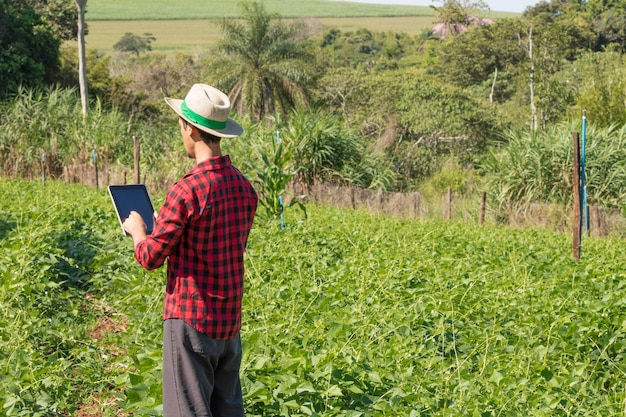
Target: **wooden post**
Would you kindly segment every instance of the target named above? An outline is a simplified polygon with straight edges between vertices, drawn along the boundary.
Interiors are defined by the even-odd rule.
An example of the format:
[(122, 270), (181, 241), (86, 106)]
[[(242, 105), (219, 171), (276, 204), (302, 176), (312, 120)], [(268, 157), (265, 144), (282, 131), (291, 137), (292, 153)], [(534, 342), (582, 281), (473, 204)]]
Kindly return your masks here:
[(446, 220), (451, 220), (452, 202), (452, 190), (453, 189), (449, 188), (448, 189), (445, 200), (444, 211), (444, 216)]
[(134, 179), (136, 184), (140, 184), (140, 168), (139, 164), (140, 160), (140, 138), (136, 136), (132, 136), (133, 141), (134, 157)]
[(384, 193), (382, 189), (378, 189), (376, 196), (377, 206), (377, 210), (378, 210), (377, 214), (381, 214), (385, 213), (385, 202)]
[(356, 202), (354, 186), (351, 182), (349, 186), (350, 196), (351, 206), (354, 211), (356, 208)]
[(590, 214), (588, 218), (591, 222), (591, 226), (587, 233), (592, 232), (594, 237), (603, 237), (608, 235), (607, 221), (605, 211), (601, 206), (597, 205), (593, 205), (587, 208), (590, 209)]
[(414, 214), (413, 218), (418, 219), (421, 217), (421, 194), (418, 192), (413, 192), (412, 194), (411, 192), (413, 203), (413, 214)]
[(580, 149), (579, 132), (572, 132), (573, 144), (573, 182), (574, 204), (573, 238), (572, 256), (576, 259), (580, 259), (581, 253), (581, 242), (582, 220), (581, 194), (580, 183), (581, 180), (580, 175)]
[(482, 226), (484, 224), (486, 207), (486, 198), (487, 194), (488, 193), (484, 192), (482, 194), (480, 208), (479, 220), (479, 224)]

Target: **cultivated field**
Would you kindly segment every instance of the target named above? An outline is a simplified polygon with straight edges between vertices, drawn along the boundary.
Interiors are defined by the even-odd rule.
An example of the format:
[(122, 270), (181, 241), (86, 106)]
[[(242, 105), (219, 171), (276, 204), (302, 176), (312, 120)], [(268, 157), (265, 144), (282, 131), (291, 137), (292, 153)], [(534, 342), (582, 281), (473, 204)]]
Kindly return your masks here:
[[(204, 53), (221, 35), (215, 21), (216, 19), (236, 17), (240, 15), (238, 7), (239, 0), (228, 0), (208, 5), (207, 0), (193, 0), (180, 3), (169, 0), (148, 1), (144, 0), (129, 2), (122, 0), (89, 0), (87, 17), (90, 31), (87, 37), (87, 47), (105, 52), (111, 51), (114, 44), (127, 32), (138, 34), (150, 33), (157, 38), (152, 46), (154, 51), (167, 52)], [(434, 11), (431, 7), (414, 6), (379, 5), (328, 0), (309, 1), (305, 0), (291, 0), (287, 2), (279, 0), (269, 0), (262, 2), (268, 11), (279, 13), (282, 17), (303, 19), (315, 30), (322, 30), (326, 27), (336, 27), (344, 31), (366, 28), (373, 31), (392, 31), (418, 35), (426, 28), (433, 27)], [(490, 17), (510, 17), (516, 14), (499, 12), (491, 12)]]
[[(543, 230), (515, 230), (449, 222), (409, 221), (370, 216), (364, 212), (309, 206), (310, 218), (302, 223), (298, 212), (287, 211), (284, 231), (275, 223), (255, 222), (246, 257), (246, 293), (244, 307), (242, 382), (247, 416), (437, 417), (452, 416), (624, 416), (626, 353), (626, 281), (624, 241), (608, 239), (584, 240), (582, 260), (572, 259), (570, 238)], [(165, 270), (146, 272), (133, 261), (132, 242), (122, 234), (107, 193), (91, 187), (53, 182), (0, 180), (0, 351), (0, 414), (8, 416), (157, 416), (161, 414), (161, 313)], [(153, 195), (156, 208), (162, 204), (162, 195)]]
[[(214, 19), (186, 19), (182, 20), (137, 20), (89, 21), (89, 33), (86, 39), (88, 48), (110, 53), (114, 44), (127, 32), (139, 35), (150, 33), (157, 39), (152, 44), (153, 51), (160, 52), (182, 52), (190, 54), (204, 54), (222, 35)], [(375, 18), (371, 17), (355, 18), (308, 18), (304, 20), (315, 31), (319, 32), (328, 27), (336, 27), (344, 31), (355, 30), (361, 28), (367, 28), (373, 31), (386, 31), (403, 32), (413, 35), (418, 35), (426, 28), (433, 27), (433, 16), (407, 16), (405, 17), (385, 17)]]
[[(185, 0), (184, 2), (172, 0), (136, 0), (132, 2), (125, 0), (89, 0), (88, 9), (87, 19), (92, 20), (107, 20), (166, 19), (185, 19), (190, 18), (201, 19), (230, 18), (239, 16), (239, 4), (242, 0), (225, 0), (218, 2), (207, 0)], [(430, 7), (416, 6), (381, 5), (329, 0), (263, 0), (264, 9), (271, 13), (278, 13), (285, 18), (296, 17), (362, 17), (431, 15), (435, 12)]]

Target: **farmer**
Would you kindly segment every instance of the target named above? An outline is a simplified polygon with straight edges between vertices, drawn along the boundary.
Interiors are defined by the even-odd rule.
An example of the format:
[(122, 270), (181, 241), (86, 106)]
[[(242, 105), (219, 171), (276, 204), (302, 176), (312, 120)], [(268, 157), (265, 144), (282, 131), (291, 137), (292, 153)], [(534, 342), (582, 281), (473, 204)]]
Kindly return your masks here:
[(228, 116), (231, 109), (229, 97), (215, 88), (204, 84), (194, 84), (184, 100), (167, 98), (166, 102), (179, 116), (180, 133), (187, 155), (196, 161), (196, 166), (170, 189), (155, 221), (154, 231), (147, 236), (145, 222), (138, 213), (132, 211), (122, 226), (133, 238), (135, 259), (147, 270), (158, 269), (168, 258), (164, 308), (163, 381), (163, 413), (165, 417), (186, 416), (243, 416), (244, 412), (239, 374), (242, 351), (240, 335), (244, 269), (244, 252), (257, 207), (257, 194), (248, 180), (232, 164), (228, 155), (222, 155), (220, 144), (221, 138), (235, 138), (243, 133), (243, 128)]

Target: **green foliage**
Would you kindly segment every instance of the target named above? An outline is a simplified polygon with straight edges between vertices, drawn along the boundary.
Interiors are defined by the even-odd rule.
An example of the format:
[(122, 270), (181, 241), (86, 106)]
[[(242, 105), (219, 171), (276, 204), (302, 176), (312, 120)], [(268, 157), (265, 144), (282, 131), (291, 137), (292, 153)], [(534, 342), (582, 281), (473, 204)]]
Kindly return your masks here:
[(594, 19), (594, 29), (598, 35), (598, 41), (594, 50), (599, 51), (603, 50), (625, 52), (626, 30), (626, 17), (622, 8), (622, 11), (612, 10), (605, 11)]
[(493, 25), (475, 26), (458, 36), (449, 37), (444, 41), (431, 47), (438, 58), (428, 72), (438, 74), (458, 86), (465, 87), (492, 80), (496, 68), (500, 72), (514, 71), (518, 73), (526, 69), (527, 55), (523, 46), (519, 41), (522, 22), (518, 19), (499, 19)]
[(4, 98), (9, 94), (14, 92), (20, 87), (40, 87), (52, 81), (59, 65), (59, 48), (60, 42), (52, 30), (35, 10), (26, 4), (7, 0), (0, 0), (0, 44), (2, 48), (0, 52), (0, 99)]
[(180, 133), (174, 117), (170, 114), (170, 119), (161, 124), (139, 121), (114, 109), (106, 109), (100, 101), (93, 102), (88, 118), (83, 120), (77, 91), (57, 88), (48, 90), (23, 90), (18, 100), (1, 104), (0, 125), (4, 127), (0, 132), (0, 175), (30, 178), (41, 176), (40, 162), (42, 154), (46, 154), (47, 174), (53, 178), (60, 178), (64, 173), (65, 168), (71, 169), (91, 167), (92, 151), (96, 150), (100, 167), (107, 167), (112, 173), (133, 170), (133, 146), (132, 135), (141, 137), (141, 168), (144, 178), (149, 178), (156, 183), (170, 184), (190, 168), (180, 142)]
[(329, 74), (322, 82), (327, 88), (327, 96), (336, 107), (340, 107), (348, 120), (348, 124), (358, 130), (360, 135), (372, 141), (373, 149), (384, 150), (394, 163), (396, 175), (404, 179), (403, 185), (410, 184), (412, 180), (421, 180), (436, 170), (440, 161), (451, 155), (457, 155), (463, 164), (470, 163), (498, 136), (496, 130), (498, 123), (492, 110), (467, 95), (463, 90), (443, 84), (436, 79), (414, 71), (402, 70), (363, 75), (357, 72), (344, 70)]
[[(81, 125), (74, 94), (52, 89), (48, 92), (22, 90), (1, 105), (0, 162), (6, 175), (38, 176), (41, 152), (48, 154), (52, 176), (60, 176), (69, 163), (83, 164), (95, 148), (103, 162), (120, 169), (131, 164), (130, 136), (144, 136), (142, 162), (151, 176), (169, 182), (186, 167), (163, 95), (181, 98), (192, 82), (211, 82), (231, 94), (240, 118), (249, 118), (250, 131), (259, 128), (255, 121), (271, 121), (274, 114), (285, 120), (278, 125), (291, 154), (288, 171), (295, 172), (298, 180), (310, 185), (316, 180), (349, 183), (362, 187), (401, 190), (414, 189), (429, 176), (439, 172), (450, 157), (466, 167), (476, 163), (490, 145), (504, 146), (501, 130), (526, 128), (530, 119), (530, 40), (534, 48), (534, 101), (542, 130), (587, 111), (591, 125), (601, 129), (624, 123), (622, 58), (608, 51), (592, 55), (582, 51), (599, 49), (621, 40), (620, 22), (603, 15), (623, 10), (623, 1), (601, 2), (555, 1), (538, 5), (519, 19), (498, 19), (494, 25), (472, 28), (449, 40), (415, 39), (402, 33), (376, 32), (363, 28), (346, 32), (331, 27), (316, 38), (310, 37), (314, 27), (279, 20), (275, 2), (240, 4), (241, 18), (221, 21), (224, 35), (217, 54), (202, 52), (198, 55), (126, 54), (105, 55), (90, 51), (88, 61), (90, 92), (97, 112)], [(71, 48), (64, 50), (62, 71), (57, 80), (66, 86), (76, 85), (76, 52)], [(46, 31), (50, 22), (26, 7), (30, 26)], [(237, 148), (235, 155), (249, 155), (260, 136), (253, 136), (249, 149)], [(618, 205), (619, 186), (611, 185), (610, 205)], [(0, 1), (6, 11), (24, 7)], [(439, 2), (464, 7), (477, 2)], [(49, 10), (57, 10), (58, 1), (48, 2)], [(604, 30), (598, 26), (601, 16), (607, 17)], [(227, 2), (218, 7), (223, 11), (235, 5)], [(262, 146), (268, 156), (274, 152)], [(120, 5), (112, 0), (112, 10)], [(251, 159), (260, 163), (260, 155)]]
[(427, 136), (433, 136), (443, 142), (456, 139), (456, 146), (461, 153), (479, 153), (485, 146), (487, 141), (495, 136), (496, 121), (494, 116), (489, 110), (470, 98), (461, 90), (448, 87), (431, 78), (425, 77), (421, 79), (416, 77), (406, 83), (406, 88), (396, 102), (396, 110), (400, 117), (400, 124), (413, 140)]
[[(570, 117), (581, 114), (582, 110), (586, 109), (589, 118), (595, 127), (604, 128), (614, 125), (622, 125), (626, 123), (626, 104), (623, 99), (626, 94), (626, 71), (624, 67), (624, 59), (622, 54), (606, 52), (604, 53), (587, 53), (574, 63), (566, 74), (574, 89), (576, 105), (571, 107), (569, 113)], [(597, 77), (596, 74), (602, 74), (602, 77)]]
[(451, 190), (456, 195), (466, 195), (473, 191), (476, 181), (476, 173), (471, 169), (465, 168), (460, 164), (458, 160), (453, 157), (443, 162), (440, 170), (432, 175), (419, 187), (427, 196), (442, 196), (447, 190)]
[[(499, 206), (507, 206), (526, 205), (532, 202), (554, 203), (566, 205), (571, 204), (573, 197), (572, 132), (577, 131), (582, 135), (580, 123), (572, 125), (562, 125), (534, 135), (522, 132), (509, 132), (507, 146), (485, 158), (481, 163), (481, 167), (487, 175), (490, 192)], [(607, 207), (622, 207), (626, 194), (626, 175), (625, 154), (626, 128), (614, 126), (602, 129), (588, 126), (586, 148), (586, 181), (589, 204), (597, 204)]]
[[(184, 97), (188, 90), (190, 85), (198, 81), (198, 75), (201, 71), (202, 61), (183, 54), (167, 54), (151, 53), (138, 56), (125, 54), (118, 54), (110, 59), (108, 66), (111, 78), (111, 82), (104, 91), (103, 99), (119, 109), (133, 117), (153, 123), (164, 118), (171, 120), (171, 109), (164, 104), (163, 97)], [(90, 77), (97, 78), (90, 71)]]
[[(3, 128), (0, 132), (0, 152), (3, 172), (7, 175), (24, 176), (28, 177), (40, 172), (39, 163), (42, 152), (48, 155), (50, 175), (59, 176), (62, 172), (64, 167), (74, 161), (87, 161), (95, 148), (104, 164), (114, 162), (123, 155), (126, 141), (132, 134), (132, 123), (121, 113), (114, 111), (105, 111), (98, 102), (93, 107), (84, 125), (76, 90), (51, 89), (47, 90), (21, 90), (15, 101), (3, 104), (0, 122)], [(123, 160), (129, 163), (132, 159), (132, 153)]]
[(113, 45), (113, 49), (117, 51), (124, 52), (131, 52), (138, 56), (141, 52), (150, 51), (152, 50), (151, 43), (157, 39), (150, 33), (144, 33), (143, 36), (136, 35), (132, 33), (127, 32), (117, 43)]
[[(39, 16), (41, 16), (43, 22), (50, 27), (52, 31), (59, 39), (64, 41), (77, 39), (78, 23), (78, 12), (75, 1), (59, 0), (24, 0), (25, 4), (33, 8)], [(86, 28), (86, 34), (89, 32)]]
[[(84, 406), (93, 406), (98, 400), (114, 405), (120, 392), (120, 386), (116, 379), (124, 376), (131, 367), (115, 364), (119, 349), (96, 339), (97, 322), (107, 322), (121, 326), (110, 330), (116, 331), (124, 325), (112, 306), (98, 299), (98, 282), (106, 282), (110, 290), (126, 276), (119, 268), (123, 263), (110, 252), (112, 242), (120, 241), (121, 232), (115, 227), (114, 218), (106, 207), (106, 196), (82, 186), (69, 187), (49, 181), (44, 188), (37, 182), (1, 181), (2, 199), (0, 203), (0, 249), (4, 254), (0, 263), (0, 348), (4, 353), (0, 358), (0, 405), (3, 415), (26, 415), (35, 416), (72, 415)], [(96, 415), (117, 416), (117, 407), (99, 410)]]
[[(513, 91), (507, 90), (504, 97), (500, 96), (501, 91), (510, 87), (512, 80), (518, 91), (525, 91), (528, 97), (530, 87), (528, 83), (531, 66), (534, 71), (533, 75), (535, 104), (543, 126), (556, 123), (566, 119), (565, 115), (573, 103), (571, 85), (561, 72), (566, 66), (566, 62), (575, 60), (581, 51), (591, 49), (596, 39), (590, 23), (582, 16), (571, 14), (555, 16), (547, 13), (536, 13), (531, 20), (511, 19), (500, 19), (492, 25), (477, 26), (434, 47), (433, 52), (438, 58), (429, 72), (441, 74), (448, 80), (462, 87), (493, 85), (495, 100), (502, 102), (514, 96)], [(526, 115), (525, 120), (530, 119), (530, 104), (512, 111)], [(515, 120), (516, 116), (512, 116), (503, 111), (503, 116), (510, 120)], [(507, 78), (494, 77), (496, 71)], [(483, 98), (487, 98), (490, 93), (483, 93)], [(502, 80), (506, 83), (503, 87)]]
[(302, 202), (302, 196), (293, 197), (289, 202), (285, 201), (287, 194), (286, 186), (293, 177), (295, 173), (285, 171), (289, 165), (293, 148), (286, 149), (282, 142), (277, 144), (273, 140), (270, 154), (265, 152), (264, 147), (258, 145), (255, 149), (258, 157), (258, 162), (250, 161), (248, 162), (252, 167), (254, 175), (252, 180), (259, 195), (259, 206), (264, 209), (264, 213), (260, 213), (261, 216), (272, 220), (277, 220), (284, 216), (285, 210), (293, 206), (298, 206), (306, 218), (306, 209)]
[(357, 68), (368, 71), (379, 71), (397, 68), (403, 58), (413, 55), (419, 41), (404, 33), (384, 32), (374, 32), (365, 28), (360, 28), (354, 31), (343, 32), (335, 28), (330, 28), (318, 36), (320, 49), (323, 58), (331, 62), (326, 64), (335, 68), (340, 67)]
[(486, 172), (488, 180), (490, 193), (500, 207), (508, 206), (512, 208), (534, 202), (562, 203), (567, 204), (571, 202), (573, 188), (572, 179), (571, 131), (564, 126), (559, 129), (552, 129), (548, 132), (542, 132), (538, 134), (531, 134), (527, 132), (509, 132), (507, 136), (508, 145), (499, 151), (495, 151), (482, 161), (481, 168)]
[[(624, 39), (626, 39), (626, 22), (624, 15), (626, 5), (622, 0), (612, 1), (591, 0), (586, 2), (570, 1), (561, 1), (539, 2), (534, 7), (528, 8), (524, 14), (524, 18), (531, 19), (539, 18), (565, 22), (564, 28), (568, 33), (579, 32), (584, 40), (586, 50), (597, 52), (606, 51), (617, 51), (624, 52)], [(581, 33), (580, 28), (585, 28)]]
[[(394, 220), (351, 211), (310, 206), (308, 222), (289, 224), (281, 234), (263, 222), (255, 223), (246, 252), (246, 293), (244, 304), (242, 381), (246, 416), (351, 416), (550, 415), (621, 415), (625, 398), (621, 363), (626, 354), (623, 302), (625, 297), (622, 240), (586, 239), (581, 260), (572, 259), (570, 238), (544, 231), (473, 226), (469, 224)], [(107, 195), (86, 187), (49, 182), (44, 188), (37, 182), (0, 180), (0, 247), (0, 350), (0, 408), (5, 415), (85, 415), (89, 408), (94, 416), (161, 415), (161, 363), (163, 270), (146, 272), (133, 261), (131, 241), (123, 236)]]
[(484, 0), (437, 0), (437, 2), (442, 4), (439, 6), (432, 6), (436, 12), (435, 20), (439, 23), (443, 23), (449, 26), (460, 25), (468, 26), (471, 22), (471, 17), (476, 15), (478, 13), (484, 13), (490, 8)]
[(297, 172), (296, 179), (301, 183), (310, 186), (317, 182), (355, 182), (360, 186), (368, 187), (370, 178), (346, 178), (346, 168), (352, 166), (358, 166), (364, 149), (355, 133), (343, 127), (343, 123), (341, 119), (333, 115), (314, 109), (308, 111), (300, 109), (293, 112), (281, 133), (285, 141), (293, 149), (292, 165)]

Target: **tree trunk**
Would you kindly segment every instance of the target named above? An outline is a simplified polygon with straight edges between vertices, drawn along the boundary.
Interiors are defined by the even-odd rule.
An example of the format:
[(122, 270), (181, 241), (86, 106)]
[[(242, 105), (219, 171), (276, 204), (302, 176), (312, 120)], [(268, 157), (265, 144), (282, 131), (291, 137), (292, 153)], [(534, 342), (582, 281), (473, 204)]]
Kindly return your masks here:
[(81, 99), (83, 117), (87, 117), (88, 107), (88, 92), (86, 72), (86, 63), (85, 40), (85, 13), (87, 0), (75, 0), (78, 10), (78, 42), (79, 64), (79, 80)]
[(494, 76), (490, 93), (489, 98), (491, 104), (493, 103), (494, 99), (494, 94), (497, 78), (498, 72), (498, 68), (496, 67), (494, 72)]
[(531, 119), (531, 129), (533, 132), (537, 130), (537, 109), (535, 101), (534, 89), (535, 67), (533, 55), (533, 26), (531, 25), (529, 29), (528, 37), (529, 45), (529, 51), (528, 49), (530, 64), (530, 87), (529, 85), (530, 93)]

